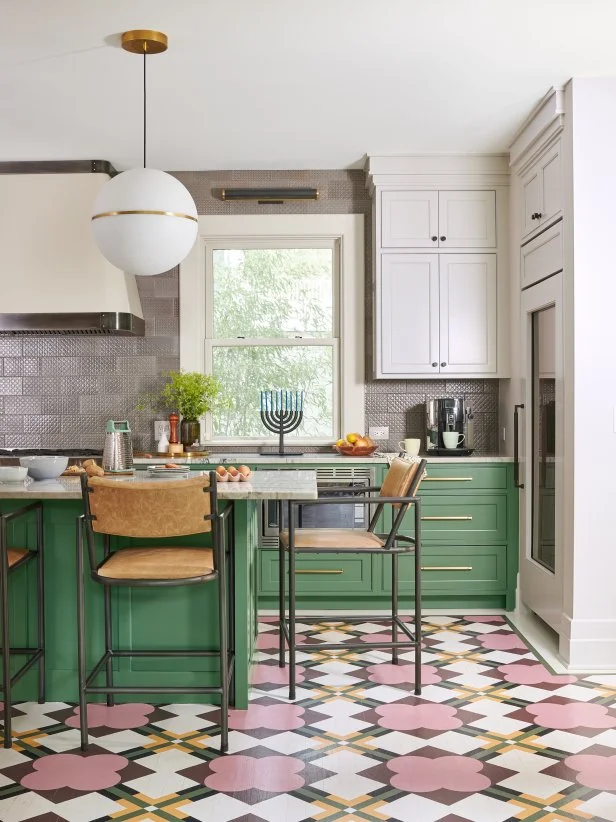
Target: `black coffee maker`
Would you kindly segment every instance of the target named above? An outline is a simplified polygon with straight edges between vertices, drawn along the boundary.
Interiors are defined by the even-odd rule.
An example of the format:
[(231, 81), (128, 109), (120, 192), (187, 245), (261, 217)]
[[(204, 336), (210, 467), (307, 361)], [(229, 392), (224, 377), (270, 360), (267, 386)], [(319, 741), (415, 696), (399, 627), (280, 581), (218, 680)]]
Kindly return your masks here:
[[(429, 455), (452, 456), (469, 456), (473, 451), (473, 443), (468, 441), (468, 415), (464, 398), (443, 398), (426, 401), (427, 433), (426, 449)], [(446, 434), (447, 444), (442, 434)]]

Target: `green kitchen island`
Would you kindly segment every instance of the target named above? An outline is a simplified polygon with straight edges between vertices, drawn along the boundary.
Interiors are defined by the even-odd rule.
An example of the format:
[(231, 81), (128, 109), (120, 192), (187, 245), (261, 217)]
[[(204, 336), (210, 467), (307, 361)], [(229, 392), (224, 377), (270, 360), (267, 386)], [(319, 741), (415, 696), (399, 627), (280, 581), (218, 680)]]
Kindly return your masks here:
[[(82, 511), (79, 478), (62, 478), (53, 481), (0, 484), (0, 511), (11, 511), (37, 499), (42, 501), (44, 526), (47, 701), (72, 702), (77, 700), (76, 522)], [(219, 506), (234, 505), (231, 521), (235, 568), (234, 602), (235, 700), (237, 708), (247, 708), (250, 668), (257, 641), (258, 506), (263, 499), (314, 499), (317, 495), (316, 476), (313, 470), (256, 471), (249, 482), (219, 483)], [(113, 627), (115, 648), (127, 649), (215, 647), (217, 632), (217, 586), (199, 585), (158, 589), (114, 588)], [(168, 659), (140, 657), (115, 659), (116, 682), (128, 685), (194, 686), (208, 684), (217, 676), (215, 659), (176, 658)], [(16, 648), (35, 644), (36, 626), (35, 564), (29, 563), (11, 573), (9, 580), (11, 643)], [(86, 571), (86, 612), (88, 663), (95, 662), (103, 652), (103, 587), (91, 581)], [(27, 515), (8, 523), (9, 546), (34, 547), (36, 537), (34, 516)], [(15, 701), (36, 700), (36, 670), (31, 670), (14, 688)], [(196, 544), (200, 536), (173, 539), (174, 544)], [(139, 539), (121, 540), (123, 547), (139, 546)], [(194, 697), (178, 695), (173, 701), (194, 702)], [(24, 661), (17, 656), (12, 661), (16, 667)], [(124, 701), (138, 701), (139, 697), (133, 694)]]

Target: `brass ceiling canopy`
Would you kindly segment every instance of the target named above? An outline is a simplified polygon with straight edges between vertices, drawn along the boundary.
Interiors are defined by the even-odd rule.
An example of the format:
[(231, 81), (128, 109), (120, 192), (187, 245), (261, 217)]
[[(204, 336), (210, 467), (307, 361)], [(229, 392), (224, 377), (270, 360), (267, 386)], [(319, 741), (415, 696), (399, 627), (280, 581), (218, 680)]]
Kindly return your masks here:
[(166, 34), (152, 30), (131, 30), (122, 34), (121, 43), (123, 49), (129, 52), (137, 54), (157, 54), (166, 51), (168, 46), (168, 39)]

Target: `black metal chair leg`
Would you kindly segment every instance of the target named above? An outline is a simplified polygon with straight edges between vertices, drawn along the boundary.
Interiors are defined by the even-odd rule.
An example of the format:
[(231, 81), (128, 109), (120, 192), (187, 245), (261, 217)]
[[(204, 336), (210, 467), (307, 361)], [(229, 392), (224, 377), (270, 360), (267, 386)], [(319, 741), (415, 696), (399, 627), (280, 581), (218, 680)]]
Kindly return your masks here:
[(279, 542), (279, 635), (279, 667), (284, 669), (286, 662), (285, 658), (286, 646), (285, 636), (283, 628), (285, 617), (285, 601), (286, 597), (285, 584), (285, 565), (286, 561), (285, 556), (285, 550)]
[[(230, 516), (228, 529), (226, 533), (229, 547), (228, 556), (227, 574), (228, 580), (228, 616), (229, 648), (230, 654), (228, 659), (235, 659), (235, 644), (236, 640), (235, 629), (235, 556), (234, 552), (235, 546), (234, 516), (232, 508)], [(234, 707), (236, 703), (236, 693), (235, 666), (234, 664), (229, 674), (229, 704)], [(224, 544), (223, 539), (223, 549), (226, 550)]]
[(220, 520), (215, 525), (214, 538), (216, 542), (216, 548), (218, 555), (219, 591), (219, 632), (221, 695), (220, 713), (221, 717), (221, 735), (220, 750), (222, 754), (228, 751), (229, 693), (229, 658), (227, 611), (226, 553)]
[(296, 694), (296, 622), (295, 557), (294, 512), (292, 503), (289, 503), (288, 522), (289, 543), (288, 556), (289, 588), (289, 619), (288, 623), (289, 637), (289, 699), (294, 701)]
[(12, 726), (11, 715), (12, 705), (10, 661), (9, 616), (8, 589), (8, 563), (7, 542), (6, 523), (3, 519), (0, 524), (0, 550), (1, 554), (0, 583), (0, 595), (2, 606), (2, 662), (4, 709), (4, 748), (12, 748)]
[(36, 511), (37, 549), (36, 561), (37, 565), (37, 647), (41, 654), (38, 663), (38, 702), (42, 705), (46, 700), (46, 668), (45, 645), (45, 597), (44, 574), (44, 535), (41, 505)]
[(83, 537), (83, 516), (77, 519), (77, 599), (78, 621), (77, 625), (78, 631), (78, 678), (80, 721), (81, 750), (85, 752), (88, 748), (87, 705), (85, 689), (86, 672), (85, 615), (84, 586)]
[(421, 503), (418, 499), (415, 505), (415, 538), (416, 542), (414, 556), (415, 570), (415, 590), (414, 631), (416, 643), (415, 656), (414, 662), (415, 686), (414, 692), (417, 696), (421, 694), (421, 657), (422, 653), (421, 642), (422, 638), (421, 583)]
[[(113, 643), (112, 626), (111, 601), (111, 590), (109, 586), (104, 586), (104, 619), (105, 641), (105, 651), (109, 654), (112, 650)], [(113, 659), (109, 655), (105, 663), (106, 673), (106, 687), (113, 688)], [(106, 694), (106, 703), (109, 708), (115, 705), (115, 699), (112, 693)]]
[[(398, 613), (398, 555), (394, 552), (391, 557), (391, 578), (392, 598), (391, 602), (392, 614), (392, 640), (395, 644), (398, 640), (398, 627), (397, 623)], [(398, 664), (398, 650), (394, 645), (392, 648), (392, 664)]]

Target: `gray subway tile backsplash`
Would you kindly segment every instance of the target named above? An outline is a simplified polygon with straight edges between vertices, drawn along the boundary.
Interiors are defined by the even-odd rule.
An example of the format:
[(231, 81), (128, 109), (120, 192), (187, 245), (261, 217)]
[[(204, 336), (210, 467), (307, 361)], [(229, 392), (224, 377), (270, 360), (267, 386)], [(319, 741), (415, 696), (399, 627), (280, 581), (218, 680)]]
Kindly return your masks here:
[[(161, 415), (151, 410), (136, 411), (140, 398), (149, 393), (158, 393), (164, 382), (164, 372), (179, 368), (179, 312), (178, 269), (155, 277), (136, 278), (144, 312), (146, 334), (144, 338), (64, 336), (0, 338), (0, 416), (0, 447), (102, 448), (106, 419), (130, 419), (136, 449), (153, 447), (153, 419)], [(264, 214), (264, 207), (252, 202), (224, 203), (215, 192), (229, 185), (248, 187), (312, 185), (322, 193), (318, 201), (288, 202), (278, 206), (267, 206), (267, 214), (330, 213), (357, 213), (366, 216), (366, 296), (370, 295), (371, 267), (371, 243), (370, 220), (372, 204), (362, 171), (303, 170), (299, 171), (247, 171), (175, 172), (176, 176), (191, 190), (200, 214)], [(379, 446), (396, 451), (398, 441), (405, 436), (425, 437), (425, 400), (434, 397), (464, 395), (475, 412), (476, 445), (478, 452), (497, 452), (498, 380), (431, 381), (427, 380), (366, 380), (366, 425), (389, 425), (390, 439)], [(366, 374), (370, 373), (372, 332), (371, 327), (372, 306), (366, 298)]]

